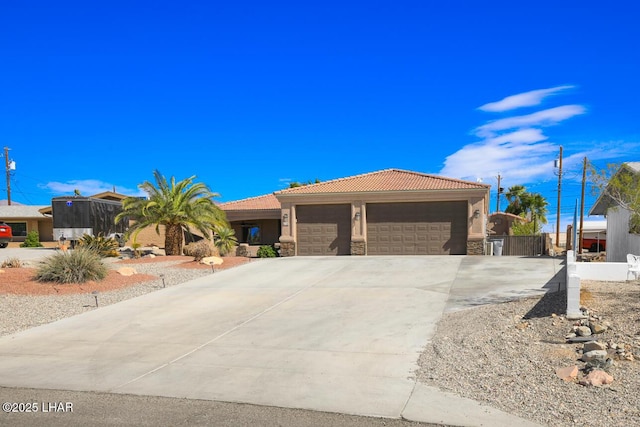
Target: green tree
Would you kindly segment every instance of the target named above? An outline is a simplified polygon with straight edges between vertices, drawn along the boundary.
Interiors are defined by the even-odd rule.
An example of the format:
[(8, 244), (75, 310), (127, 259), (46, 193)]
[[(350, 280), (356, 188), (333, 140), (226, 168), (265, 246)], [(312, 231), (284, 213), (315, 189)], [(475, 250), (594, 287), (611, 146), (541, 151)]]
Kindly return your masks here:
[(544, 197), (539, 193), (529, 193), (523, 185), (516, 185), (509, 188), (506, 194), (509, 204), (506, 209), (506, 212), (526, 218), (530, 218), (532, 226), (521, 226), (522, 233), (530, 229), (534, 232), (529, 234), (539, 234), (541, 230), (541, 224), (546, 224), (547, 220), (546, 216), (548, 212), (547, 208), (548, 203)]
[(317, 178), (316, 177), (315, 181), (309, 180), (306, 182), (300, 182), (294, 181), (290, 183), (289, 184), (289, 188), (295, 188), (304, 186), (309, 185), (316, 184), (322, 182)]
[(537, 234), (535, 227), (533, 222), (526, 221), (514, 221), (511, 228), (513, 235), (533, 235)]
[(544, 197), (539, 193), (529, 193), (525, 199), (525, 212), (530, 213), (533, 225), (534, 234), (539, 234), (541, 230), (541, 224), (546, 224), (547, 222), (546, 214), (548, 213), (547, 207), (548, 203)]
[(222, 256), (226, 255), (232, 251), (237, 244), (237, 239), (235, 236), (235, 231), (229, 227), (225, 226), (219, 226), (214, 229), (214, 244), (218, 249)]
[(598, 170), (594, 165), (590, 165), (589, 169), (589, 173), (593, 194), (600, 194), (600, 199), (610, 207), (615, 208), (619, 207), (631, 212), (629, 231), (633, 233), (640, 233), (640, 174), (626, 163), (621, 164), (608, 164), (605, 169)]
[(194, 183), (195, 176), (177, 182), (173, 176), (169, 182), (159, 171), (154, 171), (155, 184), (147, 181), (137, 186), (147, 194), (149, 198), (129, 197), (123, 200), (123, 210), (116, 218), (116, 222), (127, 220), (134, 221), (127, 234), (135, 236), (143, 229), (153, 225), (159, 235), (159, 225), (165, 225), (165, 251), (167, 255), (181, 255), (185, 231), (192, 227), (200, 231), (206, 236), (217, 226), (228, 226), (224, 212), (214, 204), (212, 199), (219, 195), (212, 192), (204, 183)]
[(522, 185), (514, 185), (509, 188), (505, 195), (509, 203), (505, 211), (506, 213), (510, 213), (516, 215), (520, 215), (525, 212), (524, 208), (525, 200), (527, 195), (526, 188)]

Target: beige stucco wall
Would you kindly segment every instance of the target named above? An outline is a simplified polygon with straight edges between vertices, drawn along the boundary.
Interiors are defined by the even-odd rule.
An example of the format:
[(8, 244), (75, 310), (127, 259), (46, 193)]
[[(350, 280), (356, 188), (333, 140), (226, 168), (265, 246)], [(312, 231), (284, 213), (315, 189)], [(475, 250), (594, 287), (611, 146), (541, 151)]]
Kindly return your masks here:
[[(295, 211), (297, 205), (337, 204), (346, 203), (351, 204), (351, 236), (352, 242), (361, 242), (367, 240), (366, 207), (368, 203), (436, 202), (455, 201), (466, 201), (468, 208), (468, 226), (467, 235), (468, 240), (483, 240), (486, 235), (486, 224), (488, 213), (489, 189), (466, 190), (418, 191), (350, 193), (338, 194), (314, 194), (276, 195), (281, 204), (281, 217), (283, 221), (281, 227), (280, 243), (293, 243), (297, 241), (295, 221), (296, 215)], [(477, 218), (473, 214), (477, 210), (479, 214)]]

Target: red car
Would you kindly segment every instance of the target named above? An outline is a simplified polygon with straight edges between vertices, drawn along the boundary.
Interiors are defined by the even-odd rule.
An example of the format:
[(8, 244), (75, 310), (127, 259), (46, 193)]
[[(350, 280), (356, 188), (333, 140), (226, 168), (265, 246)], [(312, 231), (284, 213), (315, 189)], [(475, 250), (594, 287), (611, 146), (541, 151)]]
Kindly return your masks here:
[(12, 235), (12, 230), (10, 226), (3, 222), (0, 222), (0, 248), (6, 248), (11, 241), (13, 236)]

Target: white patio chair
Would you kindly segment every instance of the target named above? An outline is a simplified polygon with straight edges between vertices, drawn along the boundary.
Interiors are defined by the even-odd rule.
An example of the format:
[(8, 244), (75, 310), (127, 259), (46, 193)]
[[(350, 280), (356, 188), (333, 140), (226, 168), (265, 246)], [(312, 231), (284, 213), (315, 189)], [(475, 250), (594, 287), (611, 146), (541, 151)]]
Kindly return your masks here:
[(638, 276), (640, 273), (640, 256), (635, 255), (631, 254), (627, 254), (627, 263), (628, 265), (627, 280), (629, 280), (629, 274), (632, 273), (634, 274), (634, 278), (638, 280)]

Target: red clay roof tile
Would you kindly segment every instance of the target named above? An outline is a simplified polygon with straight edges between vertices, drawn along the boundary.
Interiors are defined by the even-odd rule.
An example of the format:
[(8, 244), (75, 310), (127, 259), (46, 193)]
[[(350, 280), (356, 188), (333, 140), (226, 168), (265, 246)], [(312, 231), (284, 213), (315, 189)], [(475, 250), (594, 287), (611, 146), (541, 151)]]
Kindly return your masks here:
[(434, 175), (397, 169), (388, 169), (379, 171), (298, 187), (282, 190), (275, 193), (277, 195), (306, 194), (333, 193), (362, 192), (397, 191), (426, 190), (484, 189), (488, 189), (491, 185), (466, 181)]
[(234, 201), (222, 203), (217, 206), (226, 211), (251, 210), (279, 210), (281, 207), (280, 203), (273, 194), (269, 194), (260, 196)]

